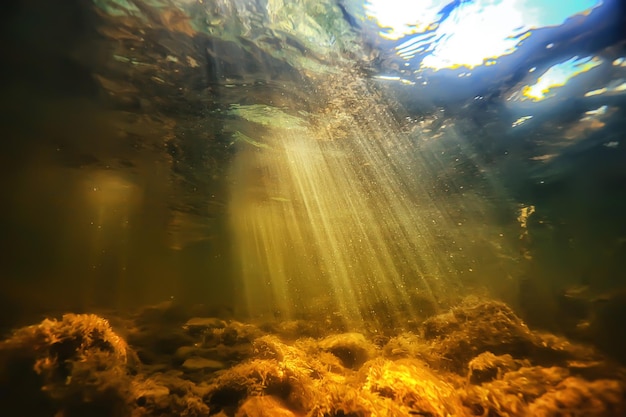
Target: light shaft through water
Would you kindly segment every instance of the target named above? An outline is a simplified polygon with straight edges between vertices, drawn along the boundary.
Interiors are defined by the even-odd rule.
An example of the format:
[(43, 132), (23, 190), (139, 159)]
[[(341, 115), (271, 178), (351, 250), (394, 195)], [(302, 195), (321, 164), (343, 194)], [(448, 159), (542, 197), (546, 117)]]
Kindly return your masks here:
[[(267, 129), (262, 136), (243, 142), (232, 171), (233, 184), (230, 208), (236, 255), (240, 260), (242, 292), (246, 301), (241, 309), (253, 316), (272, 315), (284, 319), (336, 314), (353, 327), (398, 325), (397, 321), (418, 319), (435, 310), (441, 301), (461, 291), (461, 274), (470, 274), (477, 257), (476, 236), (470, 235), (456, 217), (463, 208), (443, 199), (444, 192), (436, 187), (438, 173), (431, 170), (437, 164), (431, 151), (419, 148), (415, 140), (401, 129), (390, 113), (383, 99), (355, 74), (349, 73), (345, 77), (333, 76), (317, 89), (330, 100), (305, 119), (275, 114), (276, 124), (266, 124)], [(257, 107), (237, 107), (233, 113), (254, 123), (264, 110)], [(473, 212), (485, 212), (478, 202), (468, 197), (466, 203)]]

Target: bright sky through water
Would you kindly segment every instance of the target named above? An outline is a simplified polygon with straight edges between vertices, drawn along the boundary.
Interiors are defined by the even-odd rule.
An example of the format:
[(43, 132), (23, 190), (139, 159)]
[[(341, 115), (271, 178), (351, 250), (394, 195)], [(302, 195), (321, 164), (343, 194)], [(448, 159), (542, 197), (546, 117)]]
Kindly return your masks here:
[(396, 41), (405, 40), (396, 47), (398, 55), (408, 60), (419, 54), (426, 54), (421, 63), (422, 68), (428, 68), (436, 70), (463, 66), (471, 68), (488, 63), (492, 63), (499, 57), (513, 53), (523, 39), (532, 35), (532, 30), (548, 26), (558, 26), (574, 15), (588, 13), (594, 8), (602, 4), (601, 0), (579, 0), (557, 1), (533, 0), (487, 0), (465, 1), (454, 7), (447, 7), (453, 2), (436, 0), (368, 0), (365, 5), (366, 15), (380, 26), (379, 35), (383, 38)]

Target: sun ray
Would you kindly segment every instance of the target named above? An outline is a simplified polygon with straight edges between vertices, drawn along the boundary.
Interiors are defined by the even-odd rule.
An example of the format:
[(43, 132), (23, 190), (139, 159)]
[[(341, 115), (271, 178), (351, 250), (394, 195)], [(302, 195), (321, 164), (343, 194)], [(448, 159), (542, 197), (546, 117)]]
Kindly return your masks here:
[(264, 144), (258, 147), (242, 142), (233, 168), (230, 211), (236, 252), (242, 267), (240, 280), (246, 299), (245, 312), (250, 315), (288, 319), (314, 315), (339, 314), (349, 326), (359, 328), (401, 324), (397, 321), (419, 319), (421, 309), (435, 310), (463, 288), (462, 275), (471, 271), (484, 244), (455, 218), (467, 211), (480, 214), (472, 220), (481, 226), (488, 221), (490, 207), (469, 195), (452, 209), (437, 181), (442, 163), (432, 149), (422, 144), (401, 127), (389, 110), (389, 103), (364, 79), (350, 70), (343, 76), (337, 75), (322, 80), (315, 86), (319, 96), (329, 100), (306, 118), (295, 118), (278, 109), (238, 106), (232, 112), (252, 123), (265, 120), (267, 112), (282, 122), (265, 128), (253, 141)]

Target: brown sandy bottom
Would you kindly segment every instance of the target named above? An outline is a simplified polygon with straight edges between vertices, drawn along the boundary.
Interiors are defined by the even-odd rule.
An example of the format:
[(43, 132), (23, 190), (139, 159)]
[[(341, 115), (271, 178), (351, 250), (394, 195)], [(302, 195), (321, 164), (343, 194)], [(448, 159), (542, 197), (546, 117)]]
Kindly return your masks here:
[(593, 349), (551, 334), (532, 331), (503, 303), (469, 298), (444, 314), (432, 316), (410, 332), (382, 335), (329, 331), (330, 323), (306, 321), (289, 321), (255, 325), (213, 317), (194, 317), (182, 307), (168, 304), (148, 308), (130, 318), (104, 318), (91, 314), (71, 314), (17, 330), (0, 344), (0, 414), (4, 416), (96, 417), (103, 416), (233, 416), (237, 417), (348, 416), (622, 416), (626, 415), (626, 372)]

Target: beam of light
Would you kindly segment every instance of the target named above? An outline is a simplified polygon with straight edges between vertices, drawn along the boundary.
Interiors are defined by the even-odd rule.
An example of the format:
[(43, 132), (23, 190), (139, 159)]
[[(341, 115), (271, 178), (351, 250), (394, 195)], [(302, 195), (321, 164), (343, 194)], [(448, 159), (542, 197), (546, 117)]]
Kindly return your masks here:
[(370, 0), (364, 6), (366, 15), (380, 26), (379, 35), (385, 39), (403, 42), (396, 47), (397, 54), (404, 59), (412, 59), (417, 55), (425, 54), (420, 68), (438, 69), (465, 67), (472, 68), (482, 65), (491, 65), (500, 57), (513, 53), (535, 29), (561, 25), (570, 17), (579, 14), (586, 15), (603, 3), (598, 0), (576, 0), (565, 2), (545, 2), (538, 0), (480, 0), (468, 2), (432, 1)]
[(247, 129), (257, 134), (252, 140), (268, 145), (262, 148), (240, 140), (238, 154), (232, 167), (230, 213), (235, 253), (239, 260), (241, 289), (245, 302), (241, 309), (251, 316), (275, 316), (285, 319), (335, 313), (355, 327), (401, 325), (423, 316), (423, 309), (433, 309), (463, 291), (463, 278), (486, 273), (491, 257), (495, 257), (494, 242), (498, 238), (485, 236), (489, 221), (488, 204), (470, 193), (460, 192), (443, 157), (446, 149), (423, 147), (402, 130), (380, 98), (369, 90), (364, 80), (349, 73), (322, 79), (316, 89), (320, 101), (327, 103), (306, 118), (293, 116), (280, 109), (260, 106), (235, 106), (230, 113), (259, 127)]
[[(84, 193), (86, 206), (76, 218), (79, 222), (87, 220), (89, 224), (88, 233), (89, 239), (88, 254), (89, 272), (84, 279), (84, 285), (88, 292), (86, 298), (91, 299), (96, 297), (93, 290), (97, 281), (105, 274), (108, 281), (118, 287), (125, 286), (126, 270), (129, 261), (128, 252), (128, 246), (130, 242), (131, 218), (138, 211), (143, 199), (143, 194), (141, 189), (126, 178), (111, 170), (96, 170), (85, 176), (81, 189)], [(85, 215), (87, 219), (80, 218)]]

